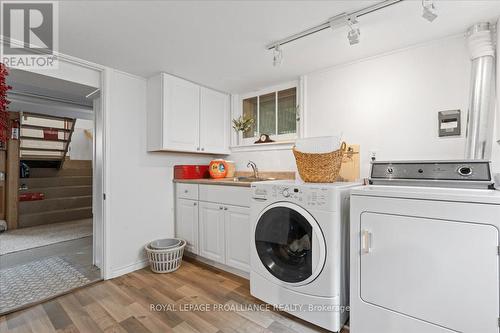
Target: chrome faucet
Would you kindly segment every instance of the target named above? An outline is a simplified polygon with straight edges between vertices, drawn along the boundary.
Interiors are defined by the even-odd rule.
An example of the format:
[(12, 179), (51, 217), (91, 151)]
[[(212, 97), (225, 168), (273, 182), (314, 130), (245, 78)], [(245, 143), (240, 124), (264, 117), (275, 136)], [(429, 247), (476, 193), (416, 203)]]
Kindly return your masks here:
[(258, 168), (255, 162), (254, 162), (250, 160), (249, 162), (248, 160), (247, 168), (251, 167), (253, 170), (254, 174), (254, 178), (259, 178), (259, 173)]

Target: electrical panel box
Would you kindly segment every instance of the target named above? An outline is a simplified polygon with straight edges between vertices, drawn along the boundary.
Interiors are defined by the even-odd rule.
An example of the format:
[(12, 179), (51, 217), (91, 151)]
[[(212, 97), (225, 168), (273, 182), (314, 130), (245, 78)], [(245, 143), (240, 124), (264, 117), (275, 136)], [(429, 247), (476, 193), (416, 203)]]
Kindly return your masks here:
[(461, 110), (450, 110), (448, 111), (440, 111), (438, 115), (438, 119), (439, 123), (438, 125), (439, 137), (456, 136), (461, 136)]

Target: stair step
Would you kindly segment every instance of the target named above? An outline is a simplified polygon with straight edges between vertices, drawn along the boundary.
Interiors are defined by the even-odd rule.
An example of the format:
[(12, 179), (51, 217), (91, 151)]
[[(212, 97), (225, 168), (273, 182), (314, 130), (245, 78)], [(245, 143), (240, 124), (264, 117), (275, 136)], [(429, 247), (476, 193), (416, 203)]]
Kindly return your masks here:
[(46, 148), (28, 147), (19, 147), (20, 150), (33, 151), (51, 152), (63, 152), (66, 150), (62, 149), (50, 148)]
[(72, 118), (60, 116), (56, 116), (44, 114), (35, 113), (27, 112), (23, 112), (22, 115), (25, 116), (32, 118), (37, 118), (53, 120), (72, 122), (76, 120)]
[[(63, 168), (62, 169), (52, 168), (30, 168), (30, 179), (35, 178), (51, 177), (70, 176), (92, 176), (92, 169), (88, 168)], [(21, 183), (24, 179), (20, 179)]]
[(19, 227), (27, 227), (46, 224), (64, 222), (68, 221), (88, 218), (92, 217), (92, 207), (83, 207), (79, 208), (57, 210), (46, 212), (37, 213), (29, 214), (24, 214), (19, 216)]
[(62, 155), (24, 155), (24, 154), (20, 156), (20, 160), (23, 161), (61, 161), (62, 159)]
[(65, 197), (48, 199), (33, 201), (23, 201), (19, 202), (19, 211), (20, 215), (38, 213), (53, 211), (57, 210), (79, 208), (88, 207), (92, 206), (92, 195), (86, 196)]
[(70, 129), (66, 129), (55, 127), (50, 127), (39, 125), (32, 125), (24, 124), (23, 123), (22, 128), (33, 129), (42, 130), (47, 129), (45, 130), (55, 131), (66, 132), (68, 133), (72, 131)]
[(64, 176), (60, 177), (51, 177), (29, 178), (20, 178), (20, 184), (27, 184), (28, 188), (51, 187), (79, 186), (80, 185), (92, 185), (92, 176)]
[(76, 160), (66, 159), (63, 166), (63, 169), (81, 169), (83, 168), (88, 169), (92, 169), (92, 161), (90, 160)]
[(47, 139), (43, 137), (25, 136), (20, 136), (20, 139), (23, 140), (37, 141), (50, 142), (62, 142), (64, 143), (68, 141), (69, 140), (61, 139)]
[(92, 185), (84, 185), (80, 186), (46, 187), (33, 187), (26, 190), (20, 190), (19, 193), (34, 192), (39, 192), (44, 193), (46, 199), (59, 198), (66, 197), (79, 196), (83, 196), (92, 195)]

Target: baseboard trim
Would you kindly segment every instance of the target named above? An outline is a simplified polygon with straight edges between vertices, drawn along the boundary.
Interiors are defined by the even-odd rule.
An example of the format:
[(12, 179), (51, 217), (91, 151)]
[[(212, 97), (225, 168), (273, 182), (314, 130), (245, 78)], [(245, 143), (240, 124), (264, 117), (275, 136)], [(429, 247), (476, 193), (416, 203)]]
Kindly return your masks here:
[(149, 264), (148, 259), (143, 259), (141, 260), (136, 262), (116, 269), (113, 269), (109, 275), (104, 278), (106, 279), (110, 279), (114, 278), (130, 273), (148, 266)]

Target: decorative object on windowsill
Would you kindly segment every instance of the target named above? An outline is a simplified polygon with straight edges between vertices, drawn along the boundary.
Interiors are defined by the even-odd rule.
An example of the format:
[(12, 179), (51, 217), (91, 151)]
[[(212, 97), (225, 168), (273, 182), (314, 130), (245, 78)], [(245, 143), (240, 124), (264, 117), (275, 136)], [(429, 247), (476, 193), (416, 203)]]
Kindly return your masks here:
[(345, 142), (342, 142), (340, 149), (326, 153), (307, 153), (298, 151), (294, 145), (292, 150), (295, 157), (298, 171), (301, 178), (304, 182), (317, 183), (330, 183), (335, 182), (339, 175), (342, 164), (343, 158), (346, 153), (347, 146)]
[(232, 126), (235, 131), (237, 135), (237, 145), (241, 144), (240, 143), (240, 132), (243, 133), (251, 129), (252, 126), (254, 122), (254, 119), (248, 118), (244, 118), (243, 116), (239, 116), (241, 117), (232, 120), (233, 124), (233, 126)]
[(2, 63), (0, 63), (0, 144), (2, 149), (6, 149), (6, 144), (10, 134), (9, 127), (10, 127), (9, 114), (7, 110), (7, 107), (10, 102), (7, 99), (7, 92), (12, 88), (6, 84), (6, 78), (9, 74), (6, 66)]
[(253, 143), (257, 144), (264, 143), (269, 143), (274, 142), (276, 141), (272, 140), (268, 134), (261, 134), (258, 140)]

